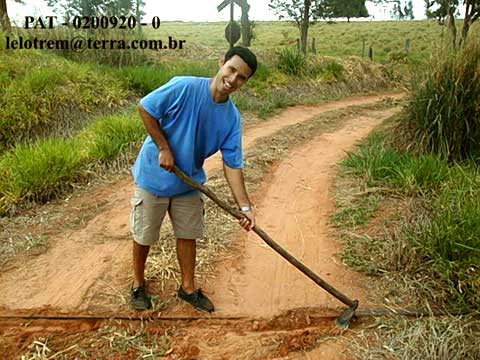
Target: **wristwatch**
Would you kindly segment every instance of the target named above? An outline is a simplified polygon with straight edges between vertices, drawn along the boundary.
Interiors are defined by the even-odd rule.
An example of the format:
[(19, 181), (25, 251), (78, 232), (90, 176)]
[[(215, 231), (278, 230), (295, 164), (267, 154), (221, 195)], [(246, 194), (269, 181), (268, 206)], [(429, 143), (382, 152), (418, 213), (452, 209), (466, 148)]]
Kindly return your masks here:
[(240, 211), (243, 212), (249, 212), (253, 209), (252, 208), (251, 206), (242, 206), (241, 208), (240, 206)]

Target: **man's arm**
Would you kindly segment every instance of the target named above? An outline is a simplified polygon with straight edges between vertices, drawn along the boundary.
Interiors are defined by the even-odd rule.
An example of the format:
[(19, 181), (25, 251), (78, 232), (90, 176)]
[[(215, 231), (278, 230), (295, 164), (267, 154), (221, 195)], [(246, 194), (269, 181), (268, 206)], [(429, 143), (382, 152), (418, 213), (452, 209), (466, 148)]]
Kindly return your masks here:
[(240, 209), (245, 208), (249, 208), (249, 210), (241, 211), (245, 216), (245, 218), (239, 221), (240, 225), (248, 231), (252, 229), (255, 225), (255, 217), (251, 203), (248, 197), (244, 181), (243, 170), (239, 169), (232, 168), (223, 162), (223, 168), (225, 176), (230, 187), (234, 197)]
[(139, 104), (138, 109), (141, 117), (148, 133), (152, 138), (156, 144), (159, 150), (159, 165), (169, 171), (172, 171), (175, 161), (171, 148), (158, 120), (153, 117), (147, 112), (146, 112), (141, 104)]

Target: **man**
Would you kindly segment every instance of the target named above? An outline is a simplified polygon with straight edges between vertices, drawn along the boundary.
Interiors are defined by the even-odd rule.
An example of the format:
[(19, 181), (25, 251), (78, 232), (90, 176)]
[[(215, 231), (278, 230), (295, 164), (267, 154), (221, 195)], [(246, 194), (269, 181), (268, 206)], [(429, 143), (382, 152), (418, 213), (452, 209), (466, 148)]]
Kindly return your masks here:
[(158, 238), (161, 225), (167, 211), (171, 219), (176, 239), (176, 250), (181, 272), (181, 284), (177, 295), (201, 311), (214, 312), (214, 304), (195, 286), (194, 279), (196, 248), (196, 239), (203, 238), (203, 202), (200, 193), (187, 185), (171, 171), (175, 164), (199, 183), (205, 183), (206, 177), (203, 167), (204, 160), (220, 150), (222, 154), (224, 173), (236, 201), (245, 218), (239, 224), (248, 231), (255, 225), (255, 217), (245, 187), (243, 174), (242, 131), (241, 116), (229, 96), (243, 86), (256, 71), (257, 63), (255, 55), (247, 48), (232, 47), (219, 63), (219, 70), (214, 78), (175, 77), (166, 84), (147, 95), (140, 101), (139, 112), (149, 135), (143, 145), (132, 170), (136, 185), (132, 203), (131, 226), (133, 237), (133, 257), (134, 279), (131, 291), (131, 305), (138, 310), (151, 309), (151, 300), (146, 292), (144, 274), (145, 265), (150, 247)]

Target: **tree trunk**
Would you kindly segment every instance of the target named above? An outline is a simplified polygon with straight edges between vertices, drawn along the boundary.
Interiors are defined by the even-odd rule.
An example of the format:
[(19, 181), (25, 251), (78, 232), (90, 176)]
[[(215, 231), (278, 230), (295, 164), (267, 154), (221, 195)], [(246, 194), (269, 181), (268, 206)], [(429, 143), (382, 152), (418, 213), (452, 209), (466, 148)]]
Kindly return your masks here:
[(466, 39), (467, 39), (470, 27), (470, 23), (471, 22), (467, 21), (467, 15), (464, 20), (464, 22), (462, 30), (462, 35), (460, 40), (459, 47), (460, 48), (466, 43)]
[(448, 11), (448, 27), (450, 30), (452, 38), (452, 43), (454, 51), (455, 50), (457, 49), (456, 42), (457, 33), (454, 15), (455, 9), (451, 8)]
[(308, 54), (307, 53), (307, 47), (308, 33), (310, 14), (310, 8), (311, 0), (304, 0), (305, 7), (304, 10), (301, 26), (301, 50), (304, 55)]
[[(135, 14), (137, 22), (137, 24), (139, 24), (141, 23), (140, 6), (140, 1), (142, 0), (136, 0), (135, 3)], [(143, 39), (143, 37), (142, 30), (143, 32), (142, 26), (138, 26), (138, 35), (137, 33), (138, 39)]]
[(5, 32), (10, 32), (11, 30), (11, 25), (8, 14), (6, 0), (0, 0), (0, 24), (2, 28)]
[(465, 14), (462, 31), (462, 35), (460, 40), (459, 47), (461, 48), (466, 42), (471, 25), (480, 17), (480, 8), (479, 10), (480, 4), (476, 4), (476, 0), (466, 0), (466, 9)]

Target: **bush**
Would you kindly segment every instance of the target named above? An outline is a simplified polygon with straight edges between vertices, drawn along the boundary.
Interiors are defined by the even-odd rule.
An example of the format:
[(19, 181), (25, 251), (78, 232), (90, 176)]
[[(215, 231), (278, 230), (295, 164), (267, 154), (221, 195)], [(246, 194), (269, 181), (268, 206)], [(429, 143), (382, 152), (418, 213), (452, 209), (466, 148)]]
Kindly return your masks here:
[(480, 117), (478, 116), (480, 107), (480, 44), (474, 39), (457, 54), (435, 56), (431, 63), (430, 70), (414, 84), (407, 109), (409, 114), (407, 124), (413, 145), (417, 151), (434, 153), (451, 160), (459, 160), (478, 155), (480, 151)]
[(343, 64), (339, 63), (337, 59), (328, 57), (319, 57), (310, 57), (307, 66), (307, 70), (308, 74), (322, 81), (327, 82), (333, 82), (341, 80), (344, 80), (345, 76), (344, 77), (345, 70)]
[(277, 52), (278, 59), (277, 60), (277, 68), (281, 71), (288, 75), (301, 75), (305, 67), (306, 63), (306, 59), (304, 55), (296, 48), (284, 48)]

